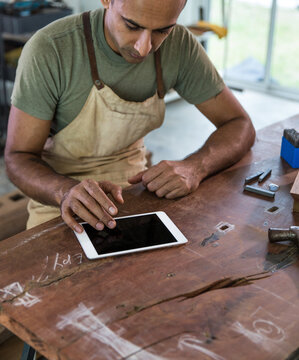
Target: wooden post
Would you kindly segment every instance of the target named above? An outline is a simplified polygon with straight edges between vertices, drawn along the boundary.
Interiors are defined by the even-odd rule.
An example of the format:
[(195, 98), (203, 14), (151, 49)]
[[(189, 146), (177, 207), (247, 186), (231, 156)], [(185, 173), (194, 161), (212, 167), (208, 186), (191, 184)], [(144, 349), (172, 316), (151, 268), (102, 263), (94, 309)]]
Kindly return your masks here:
[(299, 212), (299, 172), (298, 172), (295, 180), (290, 192), (294, 200), (293, 211), (295, 212)]

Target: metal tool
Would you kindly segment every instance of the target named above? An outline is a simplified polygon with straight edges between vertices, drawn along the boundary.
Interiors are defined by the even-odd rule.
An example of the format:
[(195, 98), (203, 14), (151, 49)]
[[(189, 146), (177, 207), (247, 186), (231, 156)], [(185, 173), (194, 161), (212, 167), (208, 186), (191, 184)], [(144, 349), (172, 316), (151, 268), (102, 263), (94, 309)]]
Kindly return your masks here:
[(244, 191), (247, 191), (261, 195), (273, 198), (275, 197), (275, 192), (267, 190), (257, 187), (256, 187), (249, 185), (245, 185), (244, 187)]
[(292, 226), (288, 229), (276, 228), (269, 228), (268, 231), (268, 238), (270, 243), (283, 242), (288, 241), (290, 241), (294, 242), (299, 248), (299, 226)]
[(274, 192), (278, 191), (280, 187), (279, 186), (279, 185), (272, 183), (268, 185), (269, 189), (269, 190)]
[(260, 171), (255, 174), (245, 178), (245, 184), (247, 184), (253, 181), (258, 179), (264, 172), (262, 171)]
[(273, 169), (267, 169), (258, 179), (258, 183), (261, 183), (262, 182), (271, 174), (272, 170)]
[(285, 129), (284, 132), (283, 136), (288, 140), (290, 144), (292, 144), (295, 148), (299, 148), (299, 132), (298, 132), (294, 129)]

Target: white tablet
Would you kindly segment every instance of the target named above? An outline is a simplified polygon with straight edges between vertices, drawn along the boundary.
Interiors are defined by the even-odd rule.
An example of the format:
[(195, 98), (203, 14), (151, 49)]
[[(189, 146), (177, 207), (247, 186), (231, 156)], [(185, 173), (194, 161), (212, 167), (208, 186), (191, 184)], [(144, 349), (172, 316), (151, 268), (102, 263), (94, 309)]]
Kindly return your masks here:
[(179, 245), (188, 242), (185, 237), (167, 215), (163, 212), (159, 212), (147, 213), (115, 218), (117, 226), (112, 230), (106, 227), (101, 231), (95, 229), (90, 225), (86, 223), (81, 223), (84, 229), (83, 233), (75, 233), (88, 259), (95, 259), (149, 250)]

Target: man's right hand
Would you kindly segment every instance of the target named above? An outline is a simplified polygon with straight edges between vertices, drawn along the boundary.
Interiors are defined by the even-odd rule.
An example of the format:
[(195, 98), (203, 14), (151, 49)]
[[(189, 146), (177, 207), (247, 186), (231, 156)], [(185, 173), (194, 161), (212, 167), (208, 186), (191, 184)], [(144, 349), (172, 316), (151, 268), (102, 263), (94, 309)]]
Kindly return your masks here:
[(119, 186), (107, 181), (98, 182), (90, 179), (82, 181), (74, 186), (64, 194), (60, 205), (62, 218), (69, 227), (79, 233), (83, 232), (82, 226), (75, 220), (74, 215), (79, 216), (82, 220), (87, 222), (98, 230), (103, 230), (105, 225), (111, 229), (115, 227), (116, 223), (112, 216), (117, 214), (118, 210), (114, 203), (108, 198), (107, 194), (110, 193), (115, 201), (121, 204), (124, 203), (122, 195), (122, 188)]
[[(85, 180), (81, 182), (57, 173), (45, 162), (42, 159), (42, 151), (49, 135), (51, 122), (40, 119), (30, 115), (17, 108), (12, 105), (9, 120), (5, 152), (5, 160), (7, 173), (13, 183), (17, 186), (27, 195), (33, 199), (45, 205), (54, 206), (60, 206), (63, 220), (73, 229), (78, 232), (82, 232), (83, 228), (78, 223), (73, 216), (79, 216), (82, 220), (87, 222), (97, 229), (103, 229), (105, 225), (111, 228), (115, 227), (116, 223), (112, 216), (116, 215), (118, 210), (113, 202), (114, 200), (120, 204), (124, 202), (121, 187), (106, 181), (101, 182), (97, 182), (93, 180)], [(112, 196), (112, 202), (106, 195), (110, 193)]]

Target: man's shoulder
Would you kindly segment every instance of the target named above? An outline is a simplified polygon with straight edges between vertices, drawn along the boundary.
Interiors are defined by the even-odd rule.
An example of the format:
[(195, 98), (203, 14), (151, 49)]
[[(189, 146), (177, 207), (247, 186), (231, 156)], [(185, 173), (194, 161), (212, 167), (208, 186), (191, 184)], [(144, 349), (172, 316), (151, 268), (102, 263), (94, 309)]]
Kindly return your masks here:
[(170, 35), (167, 39), (169, 42), (176, 43), (180, 43), (191, 40), (190, 39), (190, 38), (195, 40), (192, 34), (185, 26), (178, 24), (176, 24), (173, 30)]
[(176, 55), (183, 55), (183, 52), (187, 50), (189, 48), (193, 46), (193, 44), (197, 42), (197, 41), (193, 35), (185, 26), (178, 24), (176, 24), (173, 30), (163, 44), (163, 48), (167, 49), (167, 52), (173, 52), (178, 54)]
[[(36, 32), (30, 40), (28, 45), (33, 49), (43, 48), (47, 48), (50, 46), (57, 49), (59, 51), (66, 50), (66, 48), (73, 48), (74, 51), (81, 51), (80, 49), (81, 45), (85, 44), (84, 30), (83, 23), (83, 13), (79, 13), (62, 18), (55, 21), (49, 24)], [(90, 12), (91, 22), (96, 21), (102, 16), (102, 9), (98, 9)]]
[(84, 34), (82, 18), (82, 13), (79, 14), (71, 15), (57, 20), (51, 23), (37, 31), (27, 43), (26, 48), (31, 50), (32, 54), (39, 54), (43, 51), (51, 52), (47, 54), (50, 56), (52, 50), (53, 55), (55, 53), (67, 52), (68, 53), (72, 51), (80, 51), (81, 45), (79, 44), (84, 44)]
[(161, 48), (162, 60), (168, 64), (170, 60), (175, 63), (182, 63), (182, 61), (189, 58), (193, 48), (196, 48), (198, 42), (191, 32), (183, 25), (177, 24), (171, 33), (168, 37), (163, 43)]
[[(38, 31), (40, 33), (44, 35), (53, 39), (58, 39), (66, 36), (75, 34), (83, 31), (83, 22), (82, 18), (84, 13), (80, 13), (78, 14), (70, 15), (63, 18), (57, 20), (51, 23)], [(95, 21), (102, 16), (103, 9), (99, 8), (90, 12), (90, 17), (91, 21)]]
[(75, 32), (79, 30), (79, 31), (83, 29), (82, 16), (82, 14), (74, 14), (76, 15), (71, 15), (57, 20), (53, 22), (41, 29), (37, 31), (36, 35), (40, 37), (48, 38), (53, 40), (70, 35), (74, 34)]

